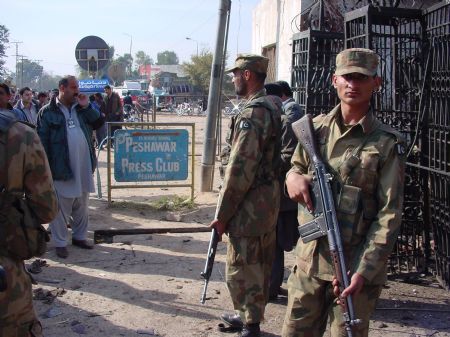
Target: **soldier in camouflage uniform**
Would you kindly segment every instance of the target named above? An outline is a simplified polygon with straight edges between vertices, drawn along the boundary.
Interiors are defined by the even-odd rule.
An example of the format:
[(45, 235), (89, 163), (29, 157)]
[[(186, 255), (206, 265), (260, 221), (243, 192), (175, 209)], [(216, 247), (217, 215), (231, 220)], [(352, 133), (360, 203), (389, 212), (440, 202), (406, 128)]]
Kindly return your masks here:
[[(379, 88), (382, 80), (376, 74), (379, 58), (372, 50), (355, 48), (345, 50), (336, 57), (336, 71), (332, 80), (341, 102), (328, 114), (313, 118), (317, 144), (333, 178), (336, 210), (347, 264), (350, 274), (350, 285), (343, 291), (342, 296), (352, 295), (356, 318), (362, 319), (362, 323), (353, 327), (353, 337), (368, 336), (369, 320), (386, 279), (387, 259), (393, 248), (401, 223), (405, 159), (404, 141), (399, 133), (376, 119), (370, 107), (371, 93)], [(288, 281), (288, 304), (282, 333), (282, 337), (323, 336), (329, 316), (331, 326), (331, 336), (345, 336), (340, 305), (335, 300), (336, 290), (332, 283), (334, 273), (326, 236), (306, 243), (299, 241), (296, 248), (297, 260)], [(304, 150), (299, 144), (292, 159), (293, 166), (286, 177), (286, 186), (290, 197), (299, 203), (298, 221), (302, 224), (312, 219), (310, 212), (314, 208), (309, 192), (313, 168)]]
[(279, 206), (278, 162), (280, 157), (281, 109), (267, 98), (264, 88), (264, 81), (267, 73), (268, 59), (258, 55), (244, 54), (237, 57), (234, 67), (228, 71), (233, 73), (233, 80), (237, 95), (243, 96), (247, 101), (241, 112), (232, 119), (228, 141), (231, 145), (229, 161), (226, 169), (224, 182), (220, 193), (217, 217), (210, 225), (215, 227), (220, 235), (226, 232), (229, 238), (227, 253), (226, 281), (236, 314), (223, 314), (221, 318), (231, 326), (243, 331), (237, 336), (260, 337), (260, 323), (264, 317), (264, 311), (268, 298), (268, 287), (275, 246), (275, 227)]
[[(57, 204), (51, 174), (44, 149), (36, 132), (29, 126), (20, 122), (12, 122), (16, 116), (3, 109), (0, 113), (0, 186), (2, 191), (25, 193), (27, 203), (41, 223), (48, 223), (57, 215)], [(5, 269), (7, 287), (5, 291), (0, 293), (0, 337), (21, 337), (42, 336), (42, 328), (35, 314), (32, 302), (31, 279), (25, 270), (23, 261), (10, 257), (4, 246), (0, 246), (0, 264)], [(5, 94), (2, 87), (0, 89), (0, 101)], [(5, 225), (0, 218), (0, 227)]]

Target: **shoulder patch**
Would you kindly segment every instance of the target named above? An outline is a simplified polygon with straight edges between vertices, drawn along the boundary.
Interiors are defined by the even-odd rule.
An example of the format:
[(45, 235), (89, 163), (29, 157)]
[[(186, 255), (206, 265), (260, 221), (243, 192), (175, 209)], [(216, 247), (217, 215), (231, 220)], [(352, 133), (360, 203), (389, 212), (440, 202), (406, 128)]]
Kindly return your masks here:
[(396, 148), (398, 155), (402, 156), (406, 155), (406, 147), (404, 143), (403, 142), (399, 142), (396, 144)]
[(238, 129), (241, 130), (246, 130), (251, 129), (251, 125), (249, 121), (245, 118), (242, 118), (239, 123)]

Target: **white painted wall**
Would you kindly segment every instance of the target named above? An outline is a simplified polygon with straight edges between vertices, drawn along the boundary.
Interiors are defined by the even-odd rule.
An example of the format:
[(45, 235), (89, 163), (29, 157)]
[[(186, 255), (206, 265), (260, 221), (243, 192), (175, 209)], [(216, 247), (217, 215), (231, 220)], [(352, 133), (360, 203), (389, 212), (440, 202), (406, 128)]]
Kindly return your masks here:
[(276, 76), (277, 80), (284, 80), (290, 83), (292, 43), (292, 36), (294, 32), (297, 32), (295, 27), (291, 27), (291, 22), (301, 11), (301, 0), (262, 0), (254, 9), (252, 17), (252, 52), (261, 54), (263, 48), (271, 45), (276, 44), (277, 48), (277, 57)]

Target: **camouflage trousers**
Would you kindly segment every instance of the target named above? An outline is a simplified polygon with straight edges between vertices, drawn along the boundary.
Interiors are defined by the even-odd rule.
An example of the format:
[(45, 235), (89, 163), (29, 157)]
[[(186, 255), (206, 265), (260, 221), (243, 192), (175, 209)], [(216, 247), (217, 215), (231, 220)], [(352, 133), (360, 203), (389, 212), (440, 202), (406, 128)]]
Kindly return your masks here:
[(6, 273), (7, 285), (6, 291), (0, 293), (0, 337), (42, 337), (42, 327), (36, 317), (32, 301), (32, 289), (30, 277), (26, 272), (22, 261), (16, 261), (0, 255), (0, 263), (4, 268)]
[[(347, 335), (343, 327), (341, 306), (336, 303), (336, 298), (333, 293), (331, 282), (308, 276), (301, 270), (295, 266), (288, 280), (288, 300), (287, 309), (282, 332), (282, 337), (320, 337), (324, 334), (328, 318), (330, 319), (330, 331), (332, 337), (346, 337)], [(355, 316), (363, 321), (352, 329), (353, 337), (367, 337), (368, 333), (370, 317), (374, 310), (382, 289), (382, 285), (366, 285), (360, 293), (352, 297), (355, 310)]]
[(234, 308), (244, 322), (248, 324), (261, 322), (264, 318), (265, 306), (267, 303), (269, 295), (269, 284), (276, 243), (276, 237), (275, 230), (261, 236), (253, 237), (229, 237), (229, 241), (227, 249), (226, 272), (226, 283), (231, 296)]

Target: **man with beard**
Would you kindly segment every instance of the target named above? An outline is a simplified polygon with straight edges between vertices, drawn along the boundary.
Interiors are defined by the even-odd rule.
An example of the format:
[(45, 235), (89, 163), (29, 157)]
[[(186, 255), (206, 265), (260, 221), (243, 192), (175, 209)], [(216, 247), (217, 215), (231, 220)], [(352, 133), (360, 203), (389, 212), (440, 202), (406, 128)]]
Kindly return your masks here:
[(238, 56), (233, 67), (227, 71), (232, 72), (236, 94), (244, 97), (247, 101), (240, 113), (232, 118), (226, 142), (231, 145), (230, 155), (220, 196), (216, 219), (209, 226), (216, 228), (220, 236), (224, 233), (228, 234), (226, 281), (236, 313), (231, 314), (225, 313), (220, 318), (230, 326), (222, 328), (242, 330), (237, 336), (250, 337), (260, 337), (260, 323), (264, 318), (265, 306), (268, 300), (268, 288), (276, 240), (275, 227), (279, 204), (279, 189), (278, 176), (280, 152), (281, 116), (280, 106), (276, 106), (266, 95), (264, 87), (268, 64), (268, 59), (259, 55), (246, 54)]
[(78, 81), (74, 76), (64, 76), (59, 83), (59, 95), (52, 98), (51, 102), (40, 111), (38, 121), (38, 132), (47, 154), (59, 202), (59, 212), (55, 220), (50, 223), (50, 227), (57, 256), (61, 258), (67, 258), (68, 254), (67, 245), (68, 232), (67, 227), (68, 221), (72, 216), (72, 244), (85, 249), (92, 249), (93, 247), (86, 239), (88, 223), (88, 207), (89, 193), (94, 191), (93, 173), (96, 165), (96, 159), (92, 141), (92, 130), (99, 128), (104, 122), (99, 112), (91, 107), (87, 95), (79, 94)]

